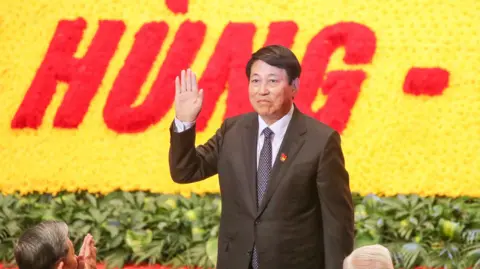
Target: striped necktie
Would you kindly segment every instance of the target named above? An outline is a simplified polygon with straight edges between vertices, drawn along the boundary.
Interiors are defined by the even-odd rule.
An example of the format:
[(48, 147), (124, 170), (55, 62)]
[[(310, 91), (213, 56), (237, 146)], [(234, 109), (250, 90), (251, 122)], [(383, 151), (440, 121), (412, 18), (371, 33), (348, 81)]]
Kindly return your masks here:
[[(262, 201), (267, 188), (271, 173), (272, 165), (272, 140), (273, 131), (267, 127), (263, 131), (264, 139), (264, 143), (260, 153), (259, 162), (257, 172), (257, 209), (259, 208)], [(252, 258), (252, 265), (253, 269), (258, 269), (258, 254), (255, 246), (254, 246)]]

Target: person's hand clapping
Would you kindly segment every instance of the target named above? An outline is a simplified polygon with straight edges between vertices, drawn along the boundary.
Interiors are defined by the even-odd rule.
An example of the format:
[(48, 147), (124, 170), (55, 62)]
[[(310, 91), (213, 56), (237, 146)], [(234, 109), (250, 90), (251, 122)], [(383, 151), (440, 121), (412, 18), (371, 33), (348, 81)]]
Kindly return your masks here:
[(203, 89), (198, 90), (197, 85), (196, 75), (189, 69), (186, 71), (182, 69), (180, 78), (177, 76), (175, 80), (175, 87), (176, 91), (175, 100), (175, 111), (177, 119), (183, 122), (194, 122), (199, 114), (202, 107), (203, 99)]
[(96, 258), (97, 250), (95, 246), (95, 240), (94, 240), (92, 235), (88, 234), (86, 235), (84, 239), (82, 246), (79, 252), (78, 259), (78, 269), (96, 269), (97, 262)]

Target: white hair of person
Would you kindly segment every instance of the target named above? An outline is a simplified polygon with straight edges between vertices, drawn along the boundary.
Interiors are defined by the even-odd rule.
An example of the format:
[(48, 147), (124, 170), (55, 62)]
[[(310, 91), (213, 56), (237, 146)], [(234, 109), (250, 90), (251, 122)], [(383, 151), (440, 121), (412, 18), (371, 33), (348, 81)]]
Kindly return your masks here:
[(69, 250), (69, 246), (67, 242), (69, 230), (67, 224), (62, 221), (44, 221), (39, 224), (29, 228), (21, 235), (14, 248), (14, 255), (19, 269), (41, 269), (52, 268), (57, 261), (67, 255)]
[(394, 269), (392, 259), (389, 250), (383, 246), (377, 244), (375, 245), (370, 245), (361, 247), (356, 249), (344, 260), (343, 269)]

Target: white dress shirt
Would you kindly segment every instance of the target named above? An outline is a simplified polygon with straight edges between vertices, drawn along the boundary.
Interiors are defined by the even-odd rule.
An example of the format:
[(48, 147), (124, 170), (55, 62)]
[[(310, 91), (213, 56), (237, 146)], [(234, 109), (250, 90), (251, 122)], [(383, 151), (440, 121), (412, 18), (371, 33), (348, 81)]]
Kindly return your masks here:
[[(258, 166), (259, 158), (261, 150), (263, 146), (264, 140), (264, 136), (262, 133), (265, 128), (268, 127), (273, 131), (272, 148), (272, 168), (276, 160), (277, 155), (283, 140), (288, 126), (291, 120), (293, 114), (294, 108), (292, 104), (290, 111), (283, 117), (271, 125), (269, 127), (267, 124), (260, 116), (258, 116), (259, 126), (258, 132), (257, 153), (257, 168)], [(175, 132), (182, 132), (187, 130), (193, 126), (195, 122), (183, 122), (175, 118)]]
[(265, 122), (260, 116), (258, 117), (259, 123), (258, 135), (257, 150), (257, 168), (259, 160), (260, 153), (264, 143), (264, 136), (262, 133), (265, 128), (268, 127), (273, 131), (272, 148), (272, 168), (274, 164), (279, 150), (285, 135), (288, 126), (291, 120), (293, 113), (294, 108), (292, 104), (290, 111), (283, 117), (271, 125), (269, 127)]

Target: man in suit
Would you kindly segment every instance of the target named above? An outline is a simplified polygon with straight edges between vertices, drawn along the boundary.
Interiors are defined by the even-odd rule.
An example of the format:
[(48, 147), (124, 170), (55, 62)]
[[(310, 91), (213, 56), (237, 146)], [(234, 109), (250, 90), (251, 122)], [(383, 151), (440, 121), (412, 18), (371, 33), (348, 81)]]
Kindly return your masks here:
[(246, 73), (249, 80), (249, 98), (255, 112), (226, 119), (213, 137), (202, 145), (195, 147), (195, 121), (201, 109), (204, 92), (197, 88), (196, 76), (189, 70), (181, 72), (181, 76), (176, 78), (176, 97), (175, 104), (176, 116), (170, 130), (171, 134), (169, 160), (171, 176), (176, 183), (190, 183), (200, 181), (218, 173), (222, 204), (218, 249), (217, 269), (284, 269), (340, 269), (344, 259), (353, 251), (354, 231), (353, 205), (349, 184), (349, 175), (345, 168), (340, 137), (336, 131), (299, 111), (292, 101), (298, 90), (301, 67), (296, 57), (289, 49), (282, 46), (273, 45), (262, 48), (253, 54), (246, 67)]

